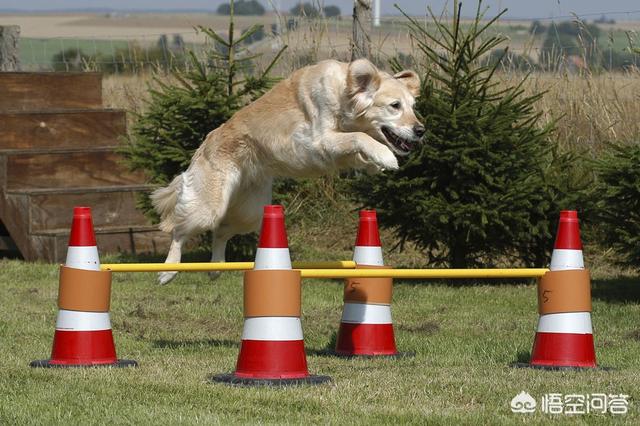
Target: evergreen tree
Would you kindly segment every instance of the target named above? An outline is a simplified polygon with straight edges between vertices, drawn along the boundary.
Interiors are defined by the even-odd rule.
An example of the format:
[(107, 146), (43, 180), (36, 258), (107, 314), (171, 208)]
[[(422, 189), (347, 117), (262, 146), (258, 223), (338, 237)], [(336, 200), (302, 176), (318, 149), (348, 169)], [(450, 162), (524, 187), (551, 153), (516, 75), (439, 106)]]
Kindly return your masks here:
[[(261, 16), (265, 14), (265, 8), (256, 0), (240, 0), (235, 2), (233, 6), (233, 13), (236, 15), (256, 15)], [(222, 3), (217, 9), (216, 13), (220, 15), (230, 15), (231, 13), (232, 7), (231, 3)]]
[(321, 15), (320, 11), (313, 3), (309, 2), (301, 3), (294, 6), (290, 9), (290, 14), (296, 16), (311, 18), (316, 18)]
[(500, 35), (490, 36), (486, 31), (501, 14), (487, 22), (483, 21), (480, 2), (474, 20), (462, 26), (459, 3), (455, 1), (452, 22), (448, 25), (431, 13), (435, 26), (435, 34), (422, 23), (406, 15), (413, 40), (425, 57), (431, 66), (423, 75), (422, 92), (415, 107), (427, 130), (422, 147), (408, 157), (397, 172), (358, 179), (354, 186), (360, 200), (377, 209), (382, 225), (394, 229), (402, 242), (411, 241), (426, 252), (428, 264), (448, 264), (452, 267), (491, 266), (506, 262), (540, 266), (548, 261), (547, 254), (552, 245), (552, 233), (560, 207), (570, 202), (571, 191), (567, 186), (566, 169), (569, 158), (557, 154), (550, 137), (554, 124), (539, 125), (541, 113), (535, 112), (534, 105), (543, 95), (525, 96), (522, 83), (512, 87), (496, 81), (494, 74), (499, 61), (490, 66), (482, 58), (506, 39)]
[(596, 167), (598, 183), (593, 194), (597, 204), (597, 215), (598, 223), (602, 229), (601, 236), (604, 244), (613, 247), (620, 256), (620, 263), (626, 266), (640, 268), (640, 145), (633, 143), (626, 145), (612, 145), (611, 150), (596, 162)]
[(339, 7), (334, 5), (331, 5), (323, 7), (324, 16), (328, 18), (336, 17), (340, 17), (341, 15), (341, 11)]
[[(286, 47), (282, 49), (263, 73), (255, 78), (242, 72), (252, 67), (251, 58), (243, 54), (243, 42), (257, 32), (262, 26), (256, 25), (243, 33), (240, 37), (234, 39), (233, 2), (232, 0), (227, 39), (207, 28), (199, 27), (216, 45), (224, 47), (224, 53), (209, 51), (204, 61), (191, 50), (188, 54), (188, 65), (185, 70), (177, 70), (173, 75), (177, 83), (168, 83), (158, 78), (154, 79), (154, 87), (149, 88), (151, 94), (146, 111), (137, 117), (128, 139), (121, 150), (131, 170), (142, 170), (146, 175), (150, 184), (165, 185), (187, 168), (194, 152), (204, 140), (207, 134), (225, 122), (238, 110), (261, 95), (274, 81), (267, 75)], [(154, 220), (158, 219), (147, 194), (139, 200), (140, 207)]]

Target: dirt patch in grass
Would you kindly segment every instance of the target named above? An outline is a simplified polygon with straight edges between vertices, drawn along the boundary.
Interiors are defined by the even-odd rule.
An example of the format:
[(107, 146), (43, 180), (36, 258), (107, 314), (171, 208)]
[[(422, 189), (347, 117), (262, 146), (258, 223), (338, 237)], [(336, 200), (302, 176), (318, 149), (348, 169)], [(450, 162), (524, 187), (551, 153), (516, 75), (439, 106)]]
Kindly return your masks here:
[(640, 341), (640, 329), (637, 329), (627, 333), (626, 337), (633, 340)]
[(401, 330), (406, 331), (413, 333), (418, 333), (426, 335), (432, 335), (440, 331), (440, 326), (437, 322), (433, 321), (428, 321), (413, 325), (408, 325), (402, 324), (397, 327)]

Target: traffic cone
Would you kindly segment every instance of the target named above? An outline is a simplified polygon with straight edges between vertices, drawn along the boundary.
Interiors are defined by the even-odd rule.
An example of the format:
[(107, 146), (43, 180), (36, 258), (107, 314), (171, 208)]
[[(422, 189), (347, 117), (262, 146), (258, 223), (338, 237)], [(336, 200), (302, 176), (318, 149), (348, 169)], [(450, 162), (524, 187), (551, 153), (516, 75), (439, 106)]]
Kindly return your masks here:
[(65, 265), (60, 265), (60, 278), (58, 304), (59, 309), (53, 343), (51, 358), (47, 360), (39, 360), (31, 362), (31, 367), (81, 367), (100, 366), (119, 367), (138, 366), (134, 360), (117, 360), (109, 314), (111, 282), (111, 271), (101, 271), (90, 209), (89, 207), (75, 207), (69, 241), (69, 245)]
[(264, 206), (264, 213), (260, 238), (253, 270), (244, 272), (244, 326), (235, 373), (212, 376), (212, 381), (240, 385), (266, 385), (317, 384), (330, 381), (329, 376), (317, 376), (308, 374), (300, 316), (301, 312), (301, 280), (300, 271), (292, 270), (284, 221), (283, 206), (275, 205)]
[(530, 366), (543, 369), (597, 368), (591, 320), (591, 299), (589, 271), (584, 269), (584, 264), (577, 211), (561, 211), (558, 230), (550, 265), (550, 271), (541, 278), (538, 285), (539, 320), (532, 351)]
[[(401, 356), (396, 347), (390, 307), (392, 296), (392, 278), (353, 278), (345, 280), (344, 295), (344, 307), (336, 343), (335, 354), (341, 356)], [(376, 214), (375, 210), (361, 210), (359, 216), (359, 224), (353, 258), (358, 268), (384, 268), (382, 252)]]

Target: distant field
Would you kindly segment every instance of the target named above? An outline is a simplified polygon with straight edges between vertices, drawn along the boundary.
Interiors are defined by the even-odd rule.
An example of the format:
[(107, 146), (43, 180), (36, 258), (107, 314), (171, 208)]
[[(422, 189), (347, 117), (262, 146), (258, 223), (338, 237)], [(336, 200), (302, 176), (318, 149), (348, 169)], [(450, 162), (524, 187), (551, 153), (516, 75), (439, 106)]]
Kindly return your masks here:
[[(141, 22), (135, 20), (130, 22), (123, 18), (111, 18), (105, 15), (69, 15), (56, 14), (52, 15), (0, 15), (3, 23), (7, 25), (20, 25), (23, 38), (53, 38), (108, 39), (129, 39), (144, 38), (148, 36), (164, 34), (184, 33), (185, 38), (188, 33), (195, 34), (193, 27), (199, 20), (178, 20), (174, 23), (173, 15), (164, 15), (158, 16), (144, 14), (145, 19)], [(157, 22), (161, 27), (152, 25)]]
[[(203, 13), (166, 14), (150, 13), (133, 14), (19, 15), (1, 15), (2, 23), (21, 25), (22, 41), (21, 60), (27, 69), (45, 69), (50, 66), (51, 56), (64, 49), (77, 48), (90, 55), (101, 53), (106, 60), (118, 49), (131, 49), (135, 46), (154, 46), (162, 35), (166, 35), (170, 40), (178, 34), (189, 47), (197, 47), (205, 43), (205, 37), (194, 28), (200, 26), (210, 27), (223, 34), (228, 30), (228, 17)], [(252, 52), (265, 54), (270, 58), (284, 44), (289, 46), (286, 59), (289, 69), (295, 69), (310, 60), (327, 58), (348, 59), (351, 33), (351, 18), (347, 16), (341, 18), (311, 21), (303, 20), (298, 22), (295, 30), (285, 32), (280, 41), (270, 37), (251, 46)], [(412, 51), (412, 43), (406, 25), (406, 17), (397, 16), (383, 18), (381, 26), (372, 30), (371, 37), (373, 50), (383, 61), (401, 52), (407, 54)], [(490, 29), (489, 33), (500, 33), (507, 37), (511, 52), (525, 53), (536, 61), (543, 36), (533, 36), (529, 33), (530, 21), (499, 21)], [(625, 22), (619, 24), (602, 26), (601, 47), (619, 52), (629, 46), (628, 33), (639, 26), (635, 23)], [(264, 25), (266, 34), (270, 36), (272, 27), (277, 22), (285, 29), (290, 18), (286, 16), (265, 15), (261, 17), (235, 17), (235, 26), (238, 34), (256, 24)]]

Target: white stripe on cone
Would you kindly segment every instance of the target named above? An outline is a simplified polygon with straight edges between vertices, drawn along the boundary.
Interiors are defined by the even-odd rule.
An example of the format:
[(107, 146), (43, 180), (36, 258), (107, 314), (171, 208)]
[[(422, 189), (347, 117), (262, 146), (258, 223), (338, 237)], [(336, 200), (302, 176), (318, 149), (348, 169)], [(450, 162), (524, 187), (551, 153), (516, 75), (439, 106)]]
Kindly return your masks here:
[(256, 252), (254, 270), (286, 270), (292, 268), (289, 251), (289, 248), (258, 248)]
[(584, 269), (583, 255), (582, 250), (566, 249), (553, 249), (552, 255), (549, 269), (552, 271), (567, 270)]
[(245, 318), (243, 331), (242, 340), (286, 341), (295, 340), (303, 340), (303, 336), (301, 322), (298, 317), (255, 317), (251, 318)]
[(356, 264), (365, 265), (380, 266), (384, 266), (382, 251), (381, 247), (377, 246), (355, 246), (354, 251), (353, 260)]
[(68, 248), (65, 266), (72, 268), (100, 271), (100, 265), (97, 247), (95, 246), (69, 246)]
[(378, 305), (358, 303), (345, 303), (344, 306), (341, 322), (357, 324), (363, 323), (370, 324), (392, 324), (391, 310), (389, 305)]
[(87, 331), (110, 330), (111, 326), (109, 314), (108, 312), (87, 312), (63, 310), (61, 309), (58, 314), (56, 326), (56, 330), (77, 331)]
[(579, 312), (575, 313), (560, 313), (541, 315), (539, 320), (537, 332), (556, 333), (585, 334), (593, 334), (590, 312)]

